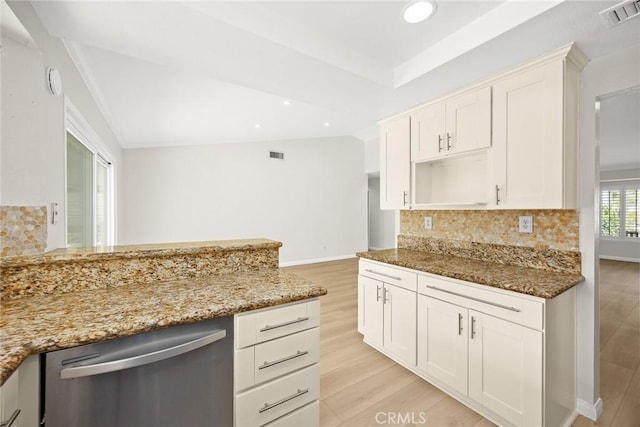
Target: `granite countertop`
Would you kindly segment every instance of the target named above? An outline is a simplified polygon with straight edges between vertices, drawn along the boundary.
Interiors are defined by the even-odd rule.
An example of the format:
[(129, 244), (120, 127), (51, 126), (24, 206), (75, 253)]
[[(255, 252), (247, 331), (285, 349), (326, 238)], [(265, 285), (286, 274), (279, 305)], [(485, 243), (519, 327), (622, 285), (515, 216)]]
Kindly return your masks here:
[(246, 251), (272, 248), (276, 249), (282, 246), (281, 242), (263, 238), (253, 239), (223, 240), (212, 241), (154, 244), (126, 245), (94, 247), (70, 248), (57, 249), (40, 255), (6, 257), (0, 258), (0, 266), (7, 267), (59, 262), (80, 262), (88, 260), (95, 261), (101, 261), (115, 259), (138, 258), (151, 257), (156, 258), (165, 256), (182, 255), (194, 255), (206, 253), (237, 251)]
[[(133, 284), (112, 288), (79, 290), (70, 292), (20, 297), (3, 301), (0, 307), (0, 330), (2, 334), (0, 345), (0, 386), (29, 355), (127, 336), (168, 326), (193, 322), (325, 295), (327, 290), (291, 273), (276, 269), (265, 269), (224, 275), (216, 275), (205, 278), (175, 280), (145, 284)], [(279, 242), (260, 240), (258, 244), (275, 244)]]
[(359, 257), (425, 272), (471, 282), (548, 299), (553, 298), (583, 281), (584, 277), (576, 273), (564, 273), (547, 270), (530, 268), (512, 265), (501, 264), (494, 262), (482, 261), (452, 256), (407, 249), (389, 249), (356, 253)]

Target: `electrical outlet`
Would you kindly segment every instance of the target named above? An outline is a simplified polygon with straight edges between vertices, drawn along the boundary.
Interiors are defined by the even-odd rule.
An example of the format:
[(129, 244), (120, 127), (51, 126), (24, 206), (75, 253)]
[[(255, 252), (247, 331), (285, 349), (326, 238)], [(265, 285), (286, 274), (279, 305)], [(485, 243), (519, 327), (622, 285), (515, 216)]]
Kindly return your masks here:
[(424, 228), (427, 230), (432, 230), (433, 223), (432, 222), (432, 217), (424, 217)]
[(520, 216), (519, 219), (519, 232), (522, 233), (526, 233), (530, 234), (533, 233), (533, 217), (531, 216)]

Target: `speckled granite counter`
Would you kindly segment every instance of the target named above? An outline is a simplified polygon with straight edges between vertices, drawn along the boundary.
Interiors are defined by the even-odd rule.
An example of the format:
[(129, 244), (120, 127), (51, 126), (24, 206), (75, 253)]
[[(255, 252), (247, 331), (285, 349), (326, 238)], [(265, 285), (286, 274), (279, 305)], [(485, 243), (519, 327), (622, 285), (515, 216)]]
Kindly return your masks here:
[(422, 251), (401, 248), (357, 253), (359, 257), (452, 278), (545, 298), (552, 298), (573, 287), (582, 281), (584, 277), (577, 273), (564, 273), (555, 271), (503, 264), (487, 261), (482, 261)]
[(267, 239), (236, 240), (70, 249), (58, 250), (40, 255), (0, 258), (0, 289), (2, 297), (0, 308), (0, 386), (28, 355), (35, 354), (136, 334), (163, 327), (193, 322), (320, 296), (328, 293), (325, 289), (290, 273), (279, 270), (279, 248), (283, 243)]
[(35, 256), (0, 258), (0, 299), (5, 300), (21, 296), (50, 294), (88, 289), (96, 289), (171, 280), (204, 278), (213, 274), (227, 274), (278, 267), (280, 242), (267, 239), (243, 239), (218, 241), (101, 247), (61, 249)]
[(327, 290), (290, 273), (275, 269), (266, 269), (197, 279), (187, 279), (100, 289), (88, 289), (70, 292), (19, 297), (4, 301), (1, 306), (0, 327), (2, 334), (0, 346), (0, 385), (4, 382), (26, 357), (32, 354), (66, 348), (135, 334), (167, 326), (193, 322), (324, 295)]

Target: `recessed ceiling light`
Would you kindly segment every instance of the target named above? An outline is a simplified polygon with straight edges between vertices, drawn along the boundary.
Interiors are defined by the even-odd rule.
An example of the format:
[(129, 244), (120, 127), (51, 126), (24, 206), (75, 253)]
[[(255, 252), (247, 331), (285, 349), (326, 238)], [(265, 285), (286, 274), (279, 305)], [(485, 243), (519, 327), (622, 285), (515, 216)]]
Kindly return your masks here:
[(403, 18), (406, 22), (411, 23), (418, 23), (423, 21), (430, 17), (435, 11), (435, 2), (428, 1), (424, 0), (413, 0), (404, 7), (402, 12)]
[(292, 105), (292, 101), (290, 100), (284, 100), (283, 103), (284, 106), (288, 106)]
[(325, 127), (329, 127), (330, 125), (330, 123), (329, 122), (325, 122), (324, 125)]
[(255, 123), (255, 128), (259, 129), (260, 127), (261, 129), (261, 126), (258, 122), (256, 125)]

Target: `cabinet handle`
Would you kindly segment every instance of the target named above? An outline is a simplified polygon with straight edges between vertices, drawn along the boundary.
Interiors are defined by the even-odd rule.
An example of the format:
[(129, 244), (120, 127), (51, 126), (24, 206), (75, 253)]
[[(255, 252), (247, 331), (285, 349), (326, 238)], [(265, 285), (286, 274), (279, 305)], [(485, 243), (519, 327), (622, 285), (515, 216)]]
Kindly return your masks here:
[(447, 134), (447, 151), (450, 151), (452, 148), (451, 142), (452, 136), (448, 131)]
[(295, 354), (288, 356), (285, 357), (272, 362), (268, 362), (266, 361), (260, 366), (257, 368), (260, 370), (279, 364), (288, 361), (308, 354), (310, 352), (306, 351), (300, 351), (298, 350)]
[(438, 137), (438, 152), (441, 152), (443, 149), (442, 143), (443, 141), (442, 135), (439, 134)]
[(20, 409), (16, 409), (12, 414), (8, 420), (0, 422), (0, 427), (11, 427), (14, 423), (18, 417), (21, 412), (21, 410)]
[(377, 285), (376, 288), (376, 301), (380, 301), (380, 294), (381, 286)]
[(369, 269), (365, 269), (365, 271), (371, 273), (385, 277), (399, 281), (403, 280), (399, 277), (392, 276), (384, 273), (379, 272)]
[(499, 194), (500, 189), (498, 185), (495, 185), (496, 201), (496, 205), (499, 205), (500, 201)]
[(404, 191), (403, 194), (403, 206), (406, 206), (408, 202), (407, 198), (408, 196), (408, 192)]
[(427, 288), (451, 294), (457, 296), (487, 304), (508, 310), (516, 312), (520, 312), (521, 310), (517, 308), (504, 305), (466, 295), (451, 291), (443, 289), (434, 286), (426, 285)]
[(389, 300), (390, 302), (390, 294), (388, 297), (389, 292), (388, 288), (385, 287), (383, 293), (383, 304), (386, 304)]
[(475, 335), (475, 319), (472, 315), (471, 320), (471, 339), (474, 339)]
[(297, 392), (291, 395), (271, 404), (265, 403), (265, 405), (257, 412), (262, 413), (296, 398), (305, 394), (309, 392), (309, 388), (302, 390), (298, 389)]
[(297, 319), (275, 325), (267, 325), (258, 331), (260, 332), (264, 332), (282, 327), (297, 323), (303, 322), (309, 320), (309, 317), (299, 317)]
[(462, 324), (463, 316), (461, 313), (458, 313), (458, 335), (462, 335), (463, 328)]

